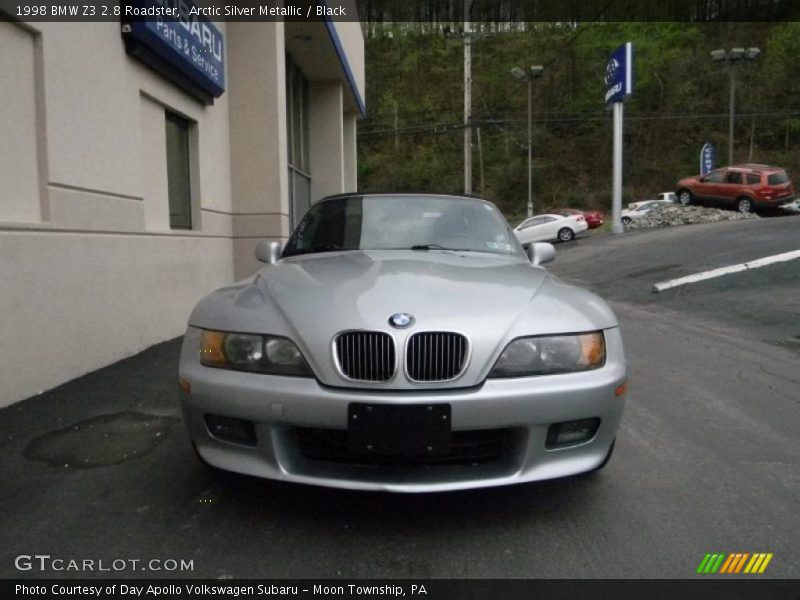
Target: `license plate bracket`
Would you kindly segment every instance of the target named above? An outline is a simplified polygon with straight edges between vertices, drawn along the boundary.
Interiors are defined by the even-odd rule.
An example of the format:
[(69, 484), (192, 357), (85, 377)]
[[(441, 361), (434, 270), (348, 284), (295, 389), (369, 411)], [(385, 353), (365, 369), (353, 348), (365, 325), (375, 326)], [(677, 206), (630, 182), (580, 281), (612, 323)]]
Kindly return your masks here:
[(451, 445), (451, 405), (446, 403), (411, 405), (392, 405), (361, 403), (349, 403), (348, 408), (348, 444), (351, 452), (368, 455), (391, 456), (438, 456), (450, 454)]

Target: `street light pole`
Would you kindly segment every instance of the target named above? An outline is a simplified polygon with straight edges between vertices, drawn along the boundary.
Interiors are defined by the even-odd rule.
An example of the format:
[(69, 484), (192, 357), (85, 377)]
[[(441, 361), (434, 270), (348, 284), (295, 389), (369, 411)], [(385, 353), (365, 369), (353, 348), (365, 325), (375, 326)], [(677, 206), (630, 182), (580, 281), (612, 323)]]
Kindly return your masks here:
[(511, 73), (515, 78), (527, 81), (527, 161), (528, 183), (527, 212), (528, 217), (533, 216), (532, 177), (532, 96), (533, 80), (542, 76), (543, 68), (541, 65), (533, 65), (526, 71), (519, 67), (515, 67), (511, 69)]
[(733, 165), (734, 133), (735, 96), (735, 71), (732, 64), (729, 67), (730, 76), (729, 107), (729, 128), (728, 137), (729, 141), (728, 148), (728, 165)]
[(760, 53), (760, 49), (756, 47), (751, 47), (746, 49), (741, 47), (736, 47), (729, 50), (719, 49), (711, 51), (710, 56), (714, 62), (726, 62), (729, 70), (729, 109), (728, 154), (728, 165), (733, 164), (734, 144), (735, 97), (735, 64), (740, 61), (754, 60)]

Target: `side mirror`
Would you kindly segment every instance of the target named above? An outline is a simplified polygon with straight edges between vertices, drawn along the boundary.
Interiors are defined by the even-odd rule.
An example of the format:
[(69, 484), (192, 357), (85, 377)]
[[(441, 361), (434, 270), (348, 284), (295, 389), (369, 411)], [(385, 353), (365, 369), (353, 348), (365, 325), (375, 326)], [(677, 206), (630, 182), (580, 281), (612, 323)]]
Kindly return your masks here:
[(528, 247), (528, 253), (531, 263), (535, 266), (539, 266), (554, 261), (556, 253), (554, 246), (551, 243), (541, 242), (533, 243)]
[(707, 182), (707, 177), (703, 176), (702, 175), (699, 179), (699, 182)]
[(281, 252), (281, 243), (276, 241), (261, 240), (257, 245), (254, 252), (256, 260), (269, 264), (275, 264), (279, 259)]

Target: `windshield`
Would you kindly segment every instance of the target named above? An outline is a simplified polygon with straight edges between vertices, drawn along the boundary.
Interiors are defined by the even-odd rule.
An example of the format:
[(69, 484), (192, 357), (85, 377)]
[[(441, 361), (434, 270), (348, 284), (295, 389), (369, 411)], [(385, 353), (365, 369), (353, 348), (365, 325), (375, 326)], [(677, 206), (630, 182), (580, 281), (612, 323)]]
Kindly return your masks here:
[(502, 254), (514, 254), (521, 251), (504, 218), (494, 206), (484, 201), (449, 197), (421, 196), (355, 196), (325, 200), (311, 207), (293, 233), (283, 253), (284, 257), (302, 254), (346, 250), (408, 249), (415, 250), (453, 250)]

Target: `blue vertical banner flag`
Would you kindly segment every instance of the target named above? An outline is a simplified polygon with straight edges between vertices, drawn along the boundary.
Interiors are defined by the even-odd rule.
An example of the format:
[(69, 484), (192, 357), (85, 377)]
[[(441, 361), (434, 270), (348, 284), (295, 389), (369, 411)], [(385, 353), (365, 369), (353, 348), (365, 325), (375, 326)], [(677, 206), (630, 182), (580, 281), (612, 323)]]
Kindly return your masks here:
[(632, 42), (627, 42), (613, 51), (606, 66), (605, 79), (606, 88), (605, 99), (606, 106), (615, 103), (624, 101), (628, 97), (632, 95), (634, 90), (634, 51)]
[(709, 143), (705, 143), (702, 147), (700, 154), (700, 175), (705, 176), (716, 167), (716, 150), (713, 144)]

